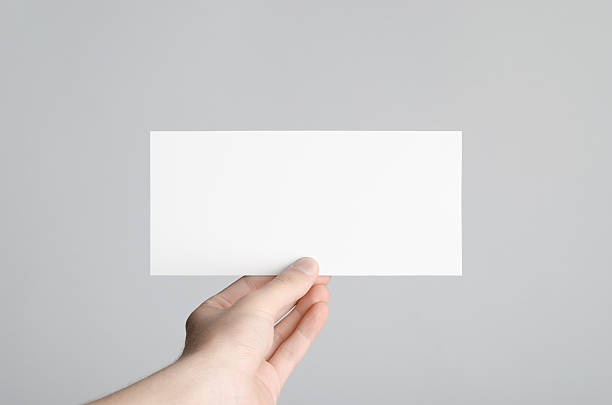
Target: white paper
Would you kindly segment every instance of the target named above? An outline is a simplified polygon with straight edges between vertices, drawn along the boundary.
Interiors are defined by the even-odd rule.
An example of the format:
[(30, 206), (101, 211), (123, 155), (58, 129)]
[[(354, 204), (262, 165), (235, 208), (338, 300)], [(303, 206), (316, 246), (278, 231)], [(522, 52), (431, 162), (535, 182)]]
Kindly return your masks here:
[(303, 256), (313, 256), (319, 261), (321, 275), (462, 275), (461, 204), (461, 131), (451, 131), (152, 131), (150, 137), (150, 270), (152, 275), (217, 275), (276, 274), (292, 261)]

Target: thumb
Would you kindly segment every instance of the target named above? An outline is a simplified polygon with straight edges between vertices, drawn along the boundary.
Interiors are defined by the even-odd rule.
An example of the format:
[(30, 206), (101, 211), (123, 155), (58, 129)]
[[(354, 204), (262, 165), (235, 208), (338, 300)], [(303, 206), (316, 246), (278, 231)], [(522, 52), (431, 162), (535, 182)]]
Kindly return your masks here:
[(297, 260), (290, 265), (282, 272), (272, 280), (259, 289), (250, 293), (238, 302), (233, 309), (240, 311), (250, 312), (267, 316), (272, 324), (277, 320), (298, 300), (307, 293), (314, 283), (317, 277), (319, 270), (319, 266), (315, 259), (306, 257)]

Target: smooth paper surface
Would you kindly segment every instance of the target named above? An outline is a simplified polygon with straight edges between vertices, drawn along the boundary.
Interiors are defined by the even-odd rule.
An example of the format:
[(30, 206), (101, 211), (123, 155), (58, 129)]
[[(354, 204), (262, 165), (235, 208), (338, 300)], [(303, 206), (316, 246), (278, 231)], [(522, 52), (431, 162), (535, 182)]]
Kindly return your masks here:
[(276, 274), (295, 259), (304, 256), (314, 256), (320, 263), (320, 274), (329, 275), (462, 275), (461, 210), (461, 131), (451, 131), (152, 131), (150, 137), (150, 270), (152, 275), (219, 275)]

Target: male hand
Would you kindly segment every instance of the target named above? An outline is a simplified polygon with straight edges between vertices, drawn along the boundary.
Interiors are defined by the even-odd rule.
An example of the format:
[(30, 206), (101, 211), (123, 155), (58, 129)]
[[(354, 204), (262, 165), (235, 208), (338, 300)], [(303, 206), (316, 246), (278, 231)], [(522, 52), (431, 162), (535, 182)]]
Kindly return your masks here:
[[(102, 399), (98, 403), (148, 403), (248, 405), (275, 404), (285, 382), (295, 367), (301, 360), (326, 321), (328, 314), (329, 291), (326, 286), (330, 277), (318, 277), (318, 264), (313, 258), (301, 258), (276, 277), (252, 276), (242, 277), (195, 309), (187, 320), (185, 349), (177, 362), (133, 385)], [(294, 305), (293, 310), (283, 318)]]

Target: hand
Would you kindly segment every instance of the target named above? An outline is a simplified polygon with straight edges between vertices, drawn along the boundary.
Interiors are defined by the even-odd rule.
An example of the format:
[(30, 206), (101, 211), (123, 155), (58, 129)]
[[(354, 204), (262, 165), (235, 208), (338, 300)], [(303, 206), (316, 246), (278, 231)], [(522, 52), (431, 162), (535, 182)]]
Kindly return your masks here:
[[(313, 258), (301, 258), (276, 277), (243, 277), (197, 307), (187, 320), (185, 349), (177, 362), (141, 381), (101, 400), (100, 403), (148, 403), (248, 405), (275, 404), (285, 381), (302, 358), (326, 321), (328, 314), (329, 291), (326, 286), (330, 277), (318, 277), (318, 264)], [(293, 310), (283, 317), (295, 305)]]

